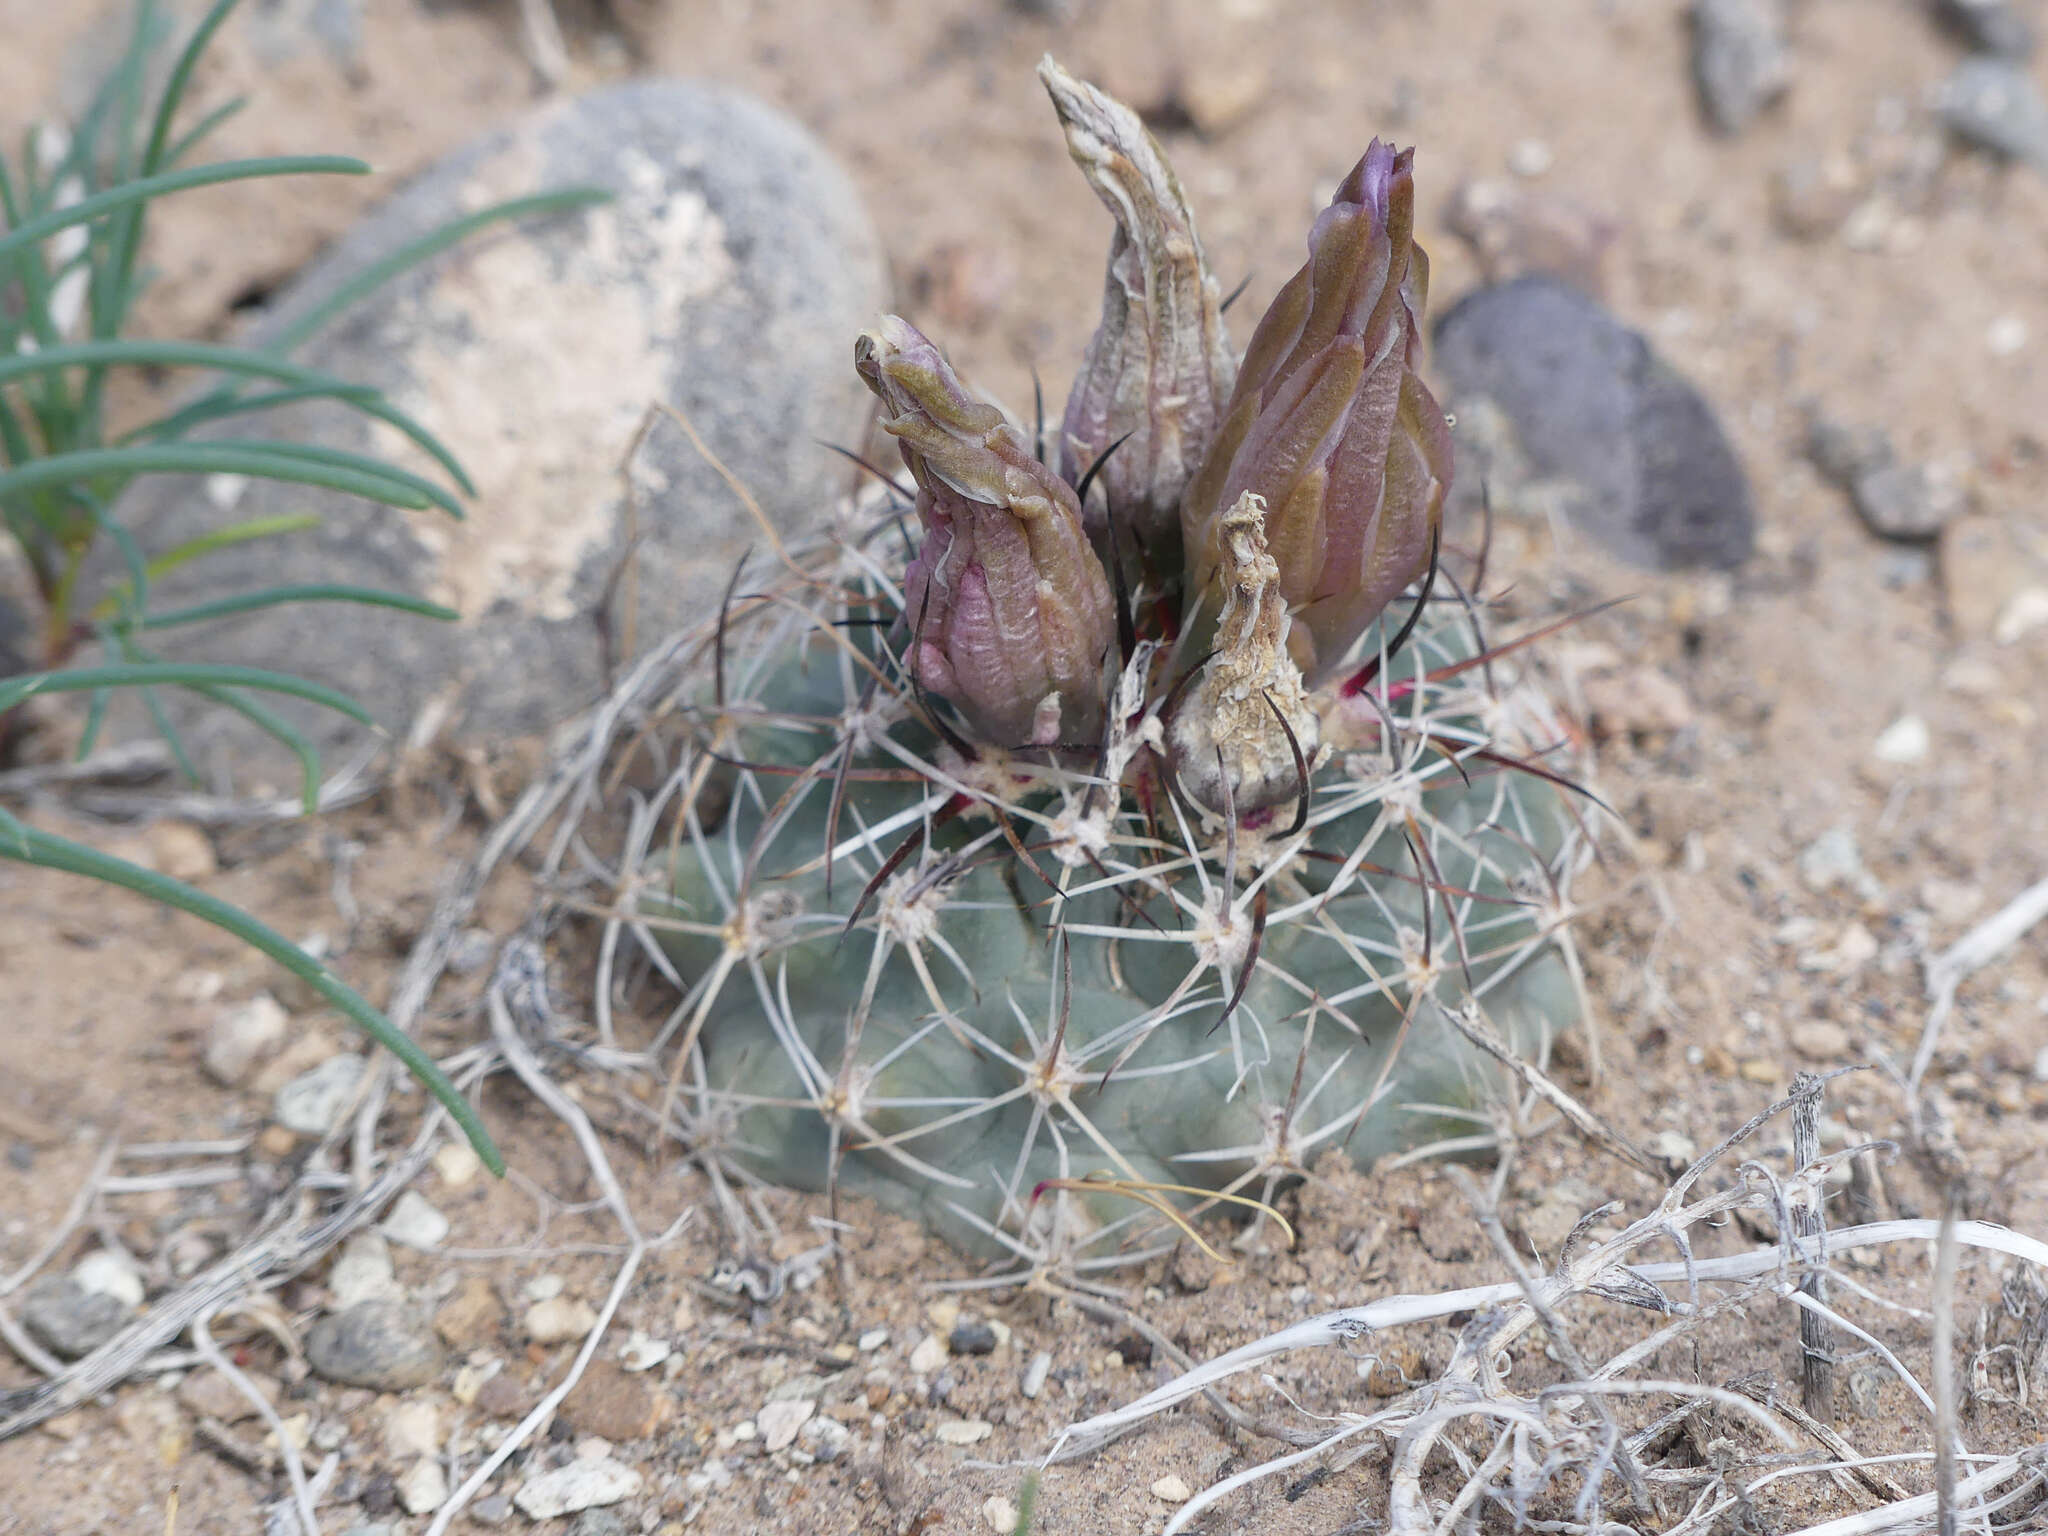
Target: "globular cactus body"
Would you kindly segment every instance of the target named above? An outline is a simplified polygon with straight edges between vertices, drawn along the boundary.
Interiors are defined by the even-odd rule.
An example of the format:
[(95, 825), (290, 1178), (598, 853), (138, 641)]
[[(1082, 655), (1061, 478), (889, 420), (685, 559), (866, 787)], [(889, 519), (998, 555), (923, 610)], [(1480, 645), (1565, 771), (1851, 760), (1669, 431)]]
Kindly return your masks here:
[[(1214, 289), (1164, 158), (1133, 116), (1047, 65), (1045, 75), (1085, 170), (1119, 192), (1111, 303), (1055, 457), (1144, 428), (1145, 456), (1114, 482), (1142, 513), (1129, 548), (1089, 506), (1086, 470), (1038, 464), (1021, 431), (970, 393), (913, 327), (887, 320), (856, 354), (914, 479), (921, 549), (897, 551), (898, 518), (784, 559), (784, 578), (722, 616), (689, 801), (664, 901), (640, 897), (688, 990), (678, 1014), (683, 1115), (698, 1142), (776, 1183), (870, 1194), (974, 1249), (1038, 1263), (1108, 1261), (1199, 1201), (1169, 1185), (1266, 1198), (1332, 1146), (1366, 1163), (1393, 1150), (1465, 1136), (1493, 1068), (1473, 1034), (1535, 1049), (1578, 1016), (1568, 888), (1588, 844), (1567, 790), (1534, 764), (1566, 734), (1511, 658), (1486, 655), (1473, 608), (1432, 585), (1449, 448), (1414, 372), (1424, 267), (1410, 235), (1408, 160), (1374, 146), (1324, 222), (1277, 325), (1309, 339), (1248, 358), (1223, 435)], [(1354, 386), (1303, 392), (1288, 373), (1309, 366)], [(1190, 371), (1208, 382), (1202, 410), (1183, 410)], [(1334, 444), (1310, 463), (1287, 442)]]

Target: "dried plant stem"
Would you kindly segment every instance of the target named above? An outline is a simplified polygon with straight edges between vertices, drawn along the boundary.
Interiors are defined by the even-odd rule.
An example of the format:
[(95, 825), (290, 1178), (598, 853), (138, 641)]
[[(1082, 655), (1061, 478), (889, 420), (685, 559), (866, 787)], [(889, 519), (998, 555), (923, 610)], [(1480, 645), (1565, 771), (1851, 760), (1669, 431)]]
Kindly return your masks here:
[[(1824, 1425), (1834, 1418), (1834, 1380), (1831, 1329), (1818, 1310), (1800, 1309), (1799, 1328), (1802, 1356), (1802, 1404), (1806, 1413)], [(1818, 1120), (1824, 1084), (1818, 1076), (1802, 1072), (1794, 1079), (1792, 1121), (1793, 1166), (1798, 1170), (1812, 1166), (1820, 1156)], [(1811, 1186), (1812, 1198), (1794, 1206), (1791, 1215), (1794, 1232), (1824, 1266), (1827, 1254), (1823, 1183)], [(1801, 1292), (1817, 1302), (1826, 1302), (1825, 1273), (1817, 1266), (1801, 1281)]]

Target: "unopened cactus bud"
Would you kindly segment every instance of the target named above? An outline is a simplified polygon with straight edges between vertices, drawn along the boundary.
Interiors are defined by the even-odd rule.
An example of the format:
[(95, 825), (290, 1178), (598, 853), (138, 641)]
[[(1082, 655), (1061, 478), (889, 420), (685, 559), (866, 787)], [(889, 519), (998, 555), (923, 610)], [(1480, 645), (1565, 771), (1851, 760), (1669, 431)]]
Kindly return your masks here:
[(1304, 795), (1320, 746), (1320, 723), (1303, 689), (1302, 674), (1287, 651), (1291, 623), (1265, 533), (1267, 512), (1260, 497), (1248, 492), (1219, 520), (1220, 574), (1224, 593), (1216, 650), (1166, 728), (1169, 758), (1182, 789), (1209, 809), (1239, 817)]
[(1427, 286), (1427, 256), (1413, 241), (1412, 150), (1398, 153), (1376, 139), (1312, 228), (1309, 261), (1282, 289), (1254, 332), (1220, 433), (1183, 504), (1192, 613), (1222, 560), (1225, 517), (1248, 490), (1267, 502), (1266, 536), (1278, 569), (1278, 584), (1297, 621), (1290, 644), (1312, 683), (1334, 666), (1377, 616), (1425, 568), (1451, 475), (1451, 449), (1444, 415), (1416, 372)]
[(1033, 457), (1022, 435), (996, 407), (969, 394), (931, 341), (893, 315), (856, 344), (856, 369), (884, 404), (884, 428), (894, 436), (918, 485), (917, 505), (925, 539), (904, 581), (905, 615), (912, 632), (907, 665), (921, 686), (953, 702), (982, 741), (1004, 747), (1094, 742), (1102, 724), (1105, 660), (1114, 643), (1114, 612), (1106, 574), (1089, 544), (1073, 489)]
[[(1075, 484), (1104, 453), (1116, 449), (1100, 470), (1100, 482), (1121, 531), (1134, 537), (1164, 569), (1175, 568), (1181, 498), (1220, 422), (1235, 373), (1218, 297), (1189, 208), (1169, 163), (1134, 111), (1069, 74), (1047, 55), (1037, 71), (1061, 118), (1071, 154), (1116, 221), (1108, 261), (1102, 316), (1066, 404), (1056, 460), (1063, 476)], [(1093, 502), (1085, 509), (1092, 528), (1100, 528), (1102, 515)]]

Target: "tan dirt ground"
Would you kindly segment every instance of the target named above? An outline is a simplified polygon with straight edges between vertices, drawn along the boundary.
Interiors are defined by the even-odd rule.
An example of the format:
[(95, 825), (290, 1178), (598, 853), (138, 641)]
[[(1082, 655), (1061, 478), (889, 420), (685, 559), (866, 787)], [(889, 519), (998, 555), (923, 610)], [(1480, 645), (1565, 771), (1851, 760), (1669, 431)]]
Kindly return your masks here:
[[(1641, 1142), (1675, 1131), (1707, 1147), (1809, 1068), (1911, 1053), (1925, 1009), (1916, 960), (2048, 873), (2048, 629), (1999, 646), (1989, 631), (2012, 591), (2048, 582), (2048, 178), (1944, 148), (1925, 103), (1956, 55), (1907, 0), (1807, 0), (1795, 10), (1798, 75), (1787, 101), (1732, 144), (1699, 127), (1673, 0), (1237, 0), (1081, 5), (1050, 22), (990, 1), (565, 5), (578, 85), (640, 68), (737, 80), (809, 123), (861, 182), (892, 254), (905, 307), (989, 388), (1028, 403), (1033, 363), (1057, 400), (1094, 318), (1106, 218), (1067, 160), (1030, 68), (1043, 50), (1146, 108), (1177, 100), (1203, 129), (1167, 136), (1223, 283), (1252, 273), (1236, 336), (1297, 261), (1307, 218), (1375, 130), (1414, 144), (1438, 310), (1477, 280), (1474, 259), (1444, 225), (1454, 187), (1504, 175), (1513, 145), (1540, 138), (1554, 163), (1532, 190), (1569, 196), (1615, 225), (1607, 298), (1715, 401), (1753, 476), (1763, 531), (1756, 559), (1732, 578), (1664, 578), (1617, 570), (1537, 526), (1503, 528), (1502, 571), (1518, 583), (1496, 631), (1630, 592), (1556, 651), (1560, 672), (1641, 698), (1645, 668), (1679, 685), (1683, 719), (1620, 721), (1601, 744), (1597, 779), (1635, 841), (1583, 928), (1606, 1069), (1594, 1082), (1583, 1048), (1562, 1063), (1565, 1084)], [(649, 1232), (700, 1209), (635, 1281), (616, 1328), (674, 1340), (677, 1355), (645, 1379), (612, 1373), (569, 1402), (566, 1433), (619, 1435), (650, 1484), (627, 1524), (707, 1532), (974, 1532), (1063, 1423), (1141, 1394), (1158, 1374), (1114, 1349), (1126, 1332), (1029, 1293), (959, 1298), (1012, 1332), (993, 1356), (950, 1361), (943, 1407), (907, 1363), (943, 1300), (931, 1283), (973, 1273), (899, 1222), (854, 1208), (850, 1290), (823, 1281), (750, 1318), (705, 1291), (722, 1249), (701, 1176), (646, 1153), (604, 1078), (580, 1084)], [(0, 1275), (13, 1270), (61, 1216), (108, 1135), (133, 1143), (258, 1131), (268, 1095), (217, 1089), (196, 1062), (213, 1009), (277, 982), (212, 929), (76, 882), (0, 864), (0, 1142), (33, 1155), (0, 1168)], [(201, 83), (205, 103), (254, 90), (220, 152), (352, 149), (403, 175), (534, 98), (511, 7), (369, 0), (364, 55), (345, 75), (315, 61), (274, 72), (232, 49)], [(1498, 1279), (1498, 1267), (1439, 1172), (1341, 1173), (1292, 1202), (1302, 1244), (1221, 1270), (1187, 1255), (1128, 1278), (1130, 1306), (1199, 1358), (1331, 1305)], [(173, 1486), (182, 1536), (253, 1532), (282, 1480), (248, 1473), (193, 1439), (191, 1415), (147, 1381), (0, 1446), (0, 1536), (117, 1536), (161, 1530)], [(351, 981), (378, 999), (478, 822), (417, 796), (392, 797), (319, 826), (222, 835), (205, 886), (295, 935), (326, 933)], [(399, 1254), (400, 1279), (437, 1294), (483, 1280), (458, 1344), (500, 1355), (530, 1401), (568, 1358), (518, 1336), (523, 1286), (546, 1274), (596, 1303), (617, 1258), (562, 1248), (615, 1240), (601, 1214), (557, 1214), (537, 1237), (535, 1185), (566, 1206), (593, 1196), (582, 1162), (556, 1122), (501, 1078), (483, 1102), (522, 1179), (422, 1188), (456, 1224), (450, 1245), (512, 1257)], [(2048, 928), (1968, 984), (1936, 1065), (1990, 1219), (2048, 1235)], [(168, 334), (223, 332), (235, 297), (276, 282), (364, 205), (321, 198), (255, 211), (220, 191), (163, 209), (148, 324)], [(1976, 501), (1925, 572), (1873, 539), (1801, 458), (1802, 402), (1886, 428), (1906, 458), (1953, 461)], [(1169, 1513), (1148, 1489), (1169, 1474), (1196, 1488), (1271, 1452), (1188, 1410), (1043, 1480), (1037, 1529), (1062, 1536), (1139, 1536)], [(1202, 1531), (1327, 1536), (1384, 1511), (1384, 1456), (1321, 1480), (1274, 1479), (1207, 1516)], [(1823, 156), (1905, 188), (1854, 240), (1794, 241), (1772, 223), (1770, 175), (1797, 156)], [(1655, 1199), (1649, 1181), (1555, 1129), (1520, 1149), (1508, 1217), (1525, 1224), (1554, 1188), (1582, 1204)], [(77, 45), (33, 0), (5, 0), (0, 133), (63, 93)], [(847, 1460), (800, 1470), (732, 1435), (781, 1386), (854, 1430)], [(340, 1441), (358, 1481), (393, 1471), (380, 1428), (394, 1403), (311, 1383), (287, 1387), (283, 1412)], [(110, 1197), (99, 1220), (145, 1258), (189, 1215), (236, 1230), (253, 1196), (226, 1190)], [(1765, 1366), (1796, 1382), (1797, 1343), (1778, 1308), (1714, 1333), (1705, 1380)], [(1842, 1411), (1841, 1431), (1868, 1453), (1926, 1446), (1926, 1420), (1894, 1383)], [(1281, 1362), (1272, 1374), (1302, 1405), (1325, 1413), (1376, 1402), (1336, 1357)], [(1835, 825), (1854, 827), (1873, 886), (1815, 892), (1800, 880), (1797, 855)], [(1875, 1071), (1834, 1085), (1830, 1114), (1865, 1136), (1898, 1131), (1899, 1097)], [(428, 1038), (443, 1050), (477, 1037), (471, 981), (441, 992)], [(1991, 1407), (1965, 1425), (1974, 1444), (2006, 1450), (2042, 1437), (2038, 1420)], [(1894, 1251), (1860, 1277), (1893, 1296), (1925, 1295), (1925, 1255)], [(1872, 743), (1908, 711), (1932, 730), (1923, 762), (1882, 764)], [(1839, 1492), (1795, 1482), (1773, 1529), (1857, 1507)], [(775, 1197), (788, 1254), (810, 1246), (821, 1201)], [(526, 893), (508, 877), (478, 919), (502, 937), (524, 916)], [(1960, 1312), (1966, 1343), (1997, 1282), (1969, 1260)], [(1413, 1329), (1410, 1375), (1445, 1363), (1452, 1329)], [(1593, 1353), (1641, 1326), (1588, 1309), (1581, 1344)], [(335, 897), (335, 839), (352, 842), (353, 931)], [(991, 1437), (962, 1450), (933, 1437), (947, 1418), (987, 1420)], [(287, 994), (297, 1028), (338, 1045), (341, 1026)], [(252, 1370), (289, 1379), (275, 1345), (255, 1336), (241, 1350)], [(1825, 967), (1859, 924), (1877, 953), (1845, 971)], [(734, 1476), (705, 1494), (683, 1480), (714, 1455)], [(1899, 1164), (1897, 1199), (1931, 1215), (1929, 1190)], [(1041, 1348), (1055, 1366), (1035, 1401), (1017, 1383)], [(1269, 1415), (1287, 1405), (1249, 1377), (1235, 1396)], [(848, 1364), (832, 1350), (878, 1328), (888, 1341)], [(2001, 355), (1987, 336), (2015, 318), (2029, 340)], [(444, 1428), (480, 1418), (431, 1388)], [(322, 1296), (316, 1277), (283, 1293), (302, 1316)], [(147, 833), (96, 829), (104, 846), (150, 847)], [(330, 1507), (330, 1531), (369, 1517)]]

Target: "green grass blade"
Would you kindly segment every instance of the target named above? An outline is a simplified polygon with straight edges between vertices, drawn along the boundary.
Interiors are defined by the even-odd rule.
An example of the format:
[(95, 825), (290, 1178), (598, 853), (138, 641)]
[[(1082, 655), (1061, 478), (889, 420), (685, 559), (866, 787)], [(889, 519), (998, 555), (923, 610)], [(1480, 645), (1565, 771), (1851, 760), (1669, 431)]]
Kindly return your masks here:
[[(154, 557), (147, 564), (149, 579), (156, 579), (196, 559), (220, 549), (264, 538), (281, 536), (318, 527), (322, 520), (313, 514), (288, 514), (272, 517), (252, 519), (210, 531)], [(115, 605), (109, 611), (118, 611), (117, 594), (109, 594), (101, 606)]]
[[(140, 692), (154, 724), (171, 752), (177, 769), (187, 783), (197, 786), (204, 781), (189, 753), (180, 734), (164, 709), (156, 689), (145, 687)], [(96, 700), (108, 691), (103, 689), (94, 694)]]
[(374, 719), (351, 698), (326, 685), (280, 672), (236, 665), (171, 662), (130, 662), (26, 674), (0, 682), (0, 714), (33, 695), (56, 692), (87, 691), (98, 688), (133, 686), (218, 686), (250, 688), (304, 698), (375, 729)]
[(448, 1110), (486, 1166), (497, 1176), (504, 1172), (503, 1158), (474, 1110), (426, 1053), (327, 967), (250, 914), (179, 881), (64, 838), (35, 829), (0, 810), (0, 853), (32, 865), (84, 876), (126, 888), (220, 928), (271, 958), (312, 988), (398, 1060)]
[(318, 750), (308, 738), (280, 716), (254, 700), (243, 697), (236, 690), (206, 686), (194, 686), (191, 691), (213, 703), (239, 714), (292, 751), (299, 763), (302, 781), (301, 806), (307, 816), (315, 815), (319, 808), (320, 764)]
[(120, 482), (140, 473), (159, 472), (200, 474), (229, 473), (318, 486), (417, 511), (438, 505), (460, 517), (460, 510), (444, 492), (422, 480), (355, 455), (357, 463), (374, 471), (336, 462), (307, 450), (289, 451), (281, 445), (223, 442), (186, 444), (133, 444), (115, 448), (77, 450), (30, 461), (0, 474), (0, 499), (45, 486), (60, 486), (104, 476)]
[(27, 354), (0, 358), (0, 383), (37, 374), (87, 366), (191, 367), (279, 381), (309, 387), (317, 385), (335, 393), (360, 389), (337, 376), (244, 348), (216, 344), (138, 339), (96, 339), (79, 342), (62, 343)]
[(454, 622), (461, 616), (453, 609), (407, 594), (376, 588), (335, 584), (300, 584), (277, 586), (179, 609), (149, 614), (142, 618), (138, 627), (148, 631), (220, 618), (273, 606), (293, 603), (335, 601), (390, 608), (437, 620)]
[(81, 736), (80, 743), (74, 755), (74, 762), (82, 762), (90, 757), (103, 727), (111, 698), (111, 690), (101, 689), (93, 692), (89, 701), (87, 716)]
[(612, 193), (598, 187), (573, 187), (504, 201), (455, 220), (406, 245), (362, 271), (280, 333), (266, 349), (278, 355), (287, 354), (383, 284), (491, 223), (527, 215), (565, 211), (610, 200)]
[(337, 156), (283, 156), (225, 162), (161, 173), (130, 181), (28, 220), (0, 238), (0, 256), (10, 256), (17, 250), (29, 247), (66, 228), (90, 222), (106, 214), (177, 191), (238, 180), (296, 174), (368, 174), (370, 167), (357, 159)]
[(175, 440), (205, 422), (240, 414), (252, 414), (318, 398), (335, 398), (352, 405), (374, 401), (378, 392), (370, 386), (348, 386), (344, 392), (335, 392), (321, 386), (288, 387), (253, 396), (242, 396), (229, 392), (216, 392), (167, 415), (127, 431), (115, 440), (117, 445), (143, 440)]
[(159, 99), (148, 144), (141, 163), (142, 173), (147, 175), (156, 173), (165, 162), (171, 126), (182, 101), (192, 73), (212, 38), (240, 0), (218, 0), (195, 29), (175, 62)]
[[(372, 456), (322, 445), (282, 439), (217, 439), (220, 445), (257, 453), (269, 453), (288, 463), (327, 467), (372, 478), (382, 478), (415, 494), (459, 521), (466, 517), (459, 500), (434, 482)], [(409, 501), (392, 504), (413, 506)]]
[(238, 114), (248, 105), (249, 97), (239, 95), (210, 112), (166, 150), (161, 163), (165, 167), (173, 166), (181, 161), (202, 141), (220, 126)]

